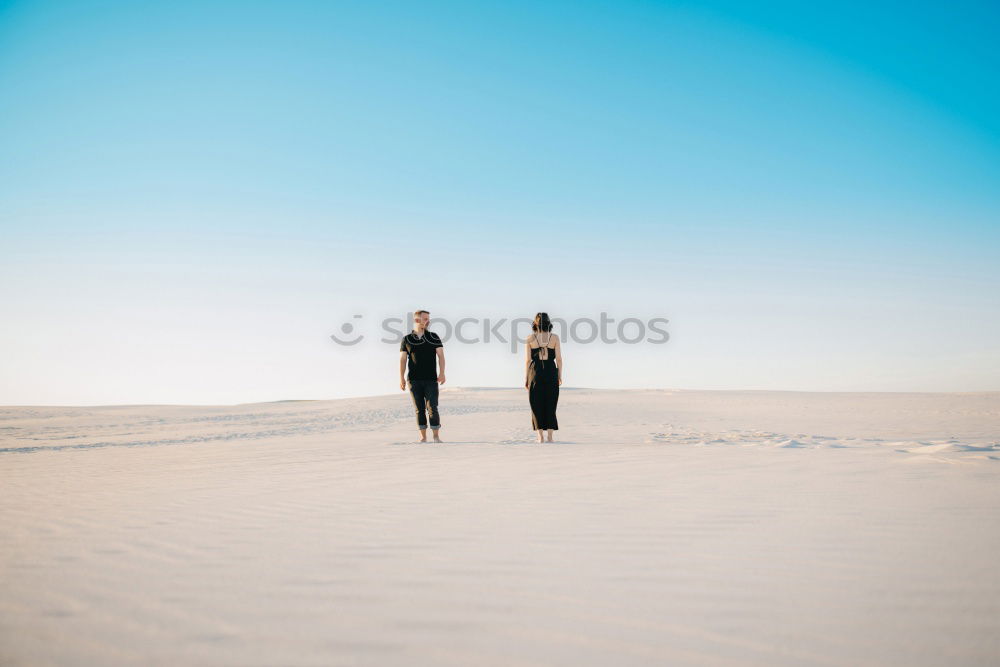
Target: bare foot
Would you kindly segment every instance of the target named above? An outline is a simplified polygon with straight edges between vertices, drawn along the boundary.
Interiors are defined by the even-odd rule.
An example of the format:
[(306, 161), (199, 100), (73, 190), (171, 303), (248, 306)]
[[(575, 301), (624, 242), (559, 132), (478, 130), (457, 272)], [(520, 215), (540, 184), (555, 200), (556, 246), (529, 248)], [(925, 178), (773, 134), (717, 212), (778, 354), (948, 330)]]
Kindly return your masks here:
[(551, 443), (554, 442), (552, 435), (548, 436), (547, 442)]
[(437, 433), (435, 433), (433, 437), (434, 442), (441, 443), (442, 441)]
[(537, 442), (539, 443), (543, 443), (544, 441), (543, 435), (540, 433), (539, 433), (537, 438)]

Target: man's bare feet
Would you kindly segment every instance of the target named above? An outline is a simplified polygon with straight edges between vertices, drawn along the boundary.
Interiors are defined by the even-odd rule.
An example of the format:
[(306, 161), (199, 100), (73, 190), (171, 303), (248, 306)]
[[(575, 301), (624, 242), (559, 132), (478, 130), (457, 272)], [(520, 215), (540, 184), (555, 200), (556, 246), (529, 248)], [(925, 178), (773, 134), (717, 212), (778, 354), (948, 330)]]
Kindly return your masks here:
[(434, 442), (441, 443), (442, 441), (439, 436), (435, 433), (433, 437)]

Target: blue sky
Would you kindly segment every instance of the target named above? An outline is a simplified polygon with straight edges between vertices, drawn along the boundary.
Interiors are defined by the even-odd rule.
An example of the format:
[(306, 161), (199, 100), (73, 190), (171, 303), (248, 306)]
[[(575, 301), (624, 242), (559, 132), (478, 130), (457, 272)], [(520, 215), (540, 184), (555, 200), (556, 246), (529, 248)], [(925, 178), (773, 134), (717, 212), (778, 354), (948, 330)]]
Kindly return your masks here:
[[(988, 3), (836, 3), (670, 3), (4, 2), (0, 7), (0, 304), (5, 314), (0, 341), (9, 354), (0, 382), (0, 403), (234, 402), (387, 393), (394, 385), (395, 352), (372, 337), (350, 350), (331, 345), (327, 335), (358, 313), (368, 325), (418, 306), (453, 320), (468, 314), (513, 317), (544, 310), (567, 316), (668, 317), (672, 341), (665, 346), (589, 346), (567, 351), (567, 384), (578, 386), (950, 391), (1000, 389), (1000, 90), (999, 9)], [(517, 386), (520, 359), (491, 346), (454, 347), (451, 384)]]

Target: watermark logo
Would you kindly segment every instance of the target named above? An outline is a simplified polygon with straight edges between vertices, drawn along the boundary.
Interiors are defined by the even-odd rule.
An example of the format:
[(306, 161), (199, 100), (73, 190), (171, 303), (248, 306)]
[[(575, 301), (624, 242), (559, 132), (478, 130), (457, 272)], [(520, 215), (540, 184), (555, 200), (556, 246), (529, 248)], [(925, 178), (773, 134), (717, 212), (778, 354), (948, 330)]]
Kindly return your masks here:
[[(353, 346), (365, 339), (363, 334), (355, 334), (355, 323), (346, 320), (339, 328), (340, 332), (344, 337), (343, 339), (336, 334), (331, 334), (330, 337), (335, 343), (345, 346)], [(357, 314), (351, 319), (362, 319), (362, 315)]]
[[(671, 338), (666, 328), (669, 320), (660, 316), (644, 319), (636, 317), (612, 318), (604, 311), (597, 318), (581, 317), (570, 319), (552, 318), (553, 331), (564, 341), (584, 345), (596, 343), (633, 345), (642, 344), (663, 345)], [(493, 318), (463, 317), (454, 321), (439, 317), (430, 319), (428, 330), (438, 336), (444, 344), (453, 341), (462, 344), (506, 344), (512, 353), (517, 353), (518, 345), (524, 343), (531, 330), (532, 319), (526, 318)], [(408, 314), (402, 317), (385, 317), (379, 324), (382, 335), (380, 343), (396, 345), (411, 331), (408, 327), (411, 320)], [(366, 338), (360, 331), (362, 315), (356, 314), (340, 325), (338, 332), (330, 335), (331, 340), (341, 346), (354, 346)]]

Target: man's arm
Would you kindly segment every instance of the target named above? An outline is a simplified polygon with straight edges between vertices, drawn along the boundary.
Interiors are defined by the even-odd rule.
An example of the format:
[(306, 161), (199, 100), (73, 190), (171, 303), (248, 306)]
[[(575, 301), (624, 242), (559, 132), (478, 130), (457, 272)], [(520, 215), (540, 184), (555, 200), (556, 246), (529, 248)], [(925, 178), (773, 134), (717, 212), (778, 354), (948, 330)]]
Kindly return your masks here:
[(439, 368), (438, 380), (439, 384), (444, 384), (446, 380), (445, 371), (445, 358), (442, 346), (435, 349), (436, 354)]
[(399, 370), (400, 386), (401, 390), (406, 390), (406, 381), (404, 375), (406, 367), (407, 361), (407, 354), (404, 350), (400, 350), (400, 357)]

